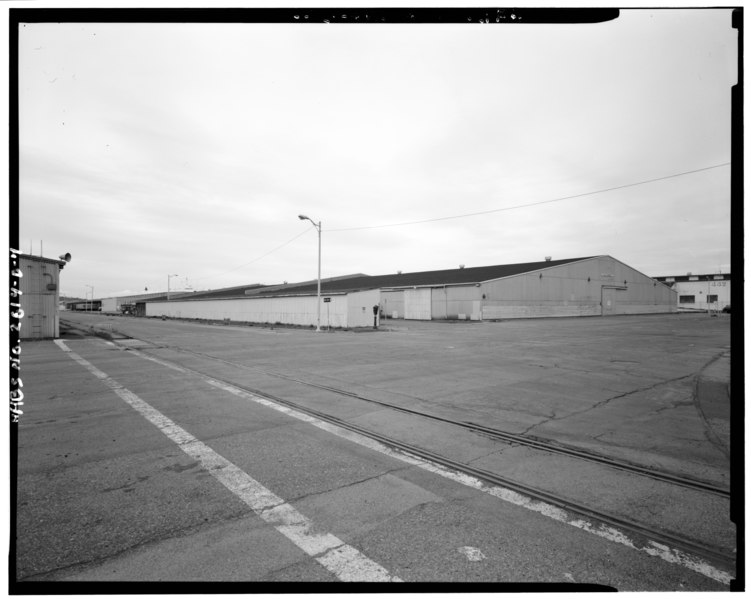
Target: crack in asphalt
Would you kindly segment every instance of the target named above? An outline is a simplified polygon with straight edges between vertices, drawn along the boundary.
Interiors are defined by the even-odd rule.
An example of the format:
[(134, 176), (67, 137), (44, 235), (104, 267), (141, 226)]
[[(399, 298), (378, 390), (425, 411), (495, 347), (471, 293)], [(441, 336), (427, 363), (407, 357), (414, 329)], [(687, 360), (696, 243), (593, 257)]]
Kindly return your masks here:
[[(353, 487), (362, 483), (379, 479), (396, 472), (400, 472), (408, 470), (412, 468), (412, 465), (406, 465), (390, 469), (378, 474), (366, 477), (337, 487), (319, 491), (315, 491), (307, 494), (297, 496), (286, 500), (286, 503), (290, 503), (304, 500), (312, 497), (321, 496), (336, 491)], [(272, 509), (277, 506), (272, 506), (266, 509)]]
[(465, 462), (469, 466), (473, 466), (477, 462), (483, 460), (489, 456), (500, 455), (510, 449), (521, 446), (517, 443), (510, 442), (508, 447), (500, 447), (496, 449), (490, 451)]
[(630, 391), (613, 396), (597, 402), (590, 407), (558, 417), (554, 417), (548, 418), (529, 427), (519, 434), (523, 435), (528, 433), (533, 429), (548, 423), (554, 420), (561, 421), (599, 408), (615, 400), (638, 393), (647, 392), (660, 386), (694, 377), (699, 375), (693, 374), (689, 374), (662, 381), (659, 381), (649, 386), (635, 389)]
[[(701, 405), (698, 392), (702, 374), (712, 365), (720, 359), (730, 357), (730, 351), (724, 350), (716, 355), (705, 364), (697, 374), (692, 389), (692, 403), (698, 412), (703, 424), (705, 437), (710, 444), (723, 453), (730, 460), (730, 450), (715, 432), (707, 417)], [(730, 399), (729, 384), (726, 390), (729, 401)]]

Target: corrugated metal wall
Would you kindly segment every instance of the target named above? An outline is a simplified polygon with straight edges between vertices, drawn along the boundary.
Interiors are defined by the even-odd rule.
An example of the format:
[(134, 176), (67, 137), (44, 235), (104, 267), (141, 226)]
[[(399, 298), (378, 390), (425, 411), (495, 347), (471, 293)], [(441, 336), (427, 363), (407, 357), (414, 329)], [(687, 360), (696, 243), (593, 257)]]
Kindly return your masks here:
[(420, 288), (416, 289), (404, 289), (404, 319), (423, 320), (431, 320), (432, 300), (431, 301), (432, 291), (430, 288)]
[[(483, 295), (482, 310), (484, 319), (547, 316), (590, 316), (606, 314), (624, 314), (667, 313), (676, 311), (676, 297), (674, 292), (666, 286), (610, 257), (605, 256), (556, 267), (537, 272), (486, 283), (481, 286)], [(603, 289), (613, 289), (604, 293), (611, 304), (603, 309)]]
[(388, 318), (404, 318), (404, 294), (403, 290), (397, 290), (395, 291), (382, 291), (381, 296), (381, 305), (385, 315)]
[(22, 293), (19, 299), (24, 316), (21, 320), (20, 339), (32, 339), (55, 338), (59, 337), (58, 299), (59, 295), (59, 275), (60, 269), (57, 264), (39, 261), (21, 255), (19, 265), (23, 274), (19, 281), (19, 288)]
[(447, 317), (450, 319), (466, 319), (479, 320), (481, 316), (479, 300), (481, 299), (481, 287), (472, 285), (474, 286), (457, 286), (448, 288), (448, 313)]
[[(411, 299), (410, 309), (413, 315), (417, 314), (422, 319), (448, 319), (477, 320), (481, 319), (480, 302), (480, 286), (468, 285), (447, 285), (429, 289), (423, 288), (422, 304), (416, 304), (416, 295), (412, 293), (406, 293), (416, 291), (408, 289), (381, 291), (381, 305), (387, 318), (411, 318), (406, 315), (405, 295), (410, 295)], [(430, 292), (430, 318), (427, 318), (426, 299), (428, 292)]]
[[(592, 316), (606, 314), (668, 313), (677, 311), (677, 294), (667, 286), (608, 256), (603, 256), (476, 285), (439, 286), (432, 288), (355, 292), (348, 295), (332, 295), (330, 302), (321, 304), (321, 326), (342, 327), (373, 326), (373, 305), (380, 305), (387, 317), (424, 320), (437, 319), (489, 319), (564, 316)], [(158, 302), (146, 303), (146, 315), (269, 323), (280, 323), (307, 326), (316, 324), (316, 296), (289, 297), (251, 298)]]

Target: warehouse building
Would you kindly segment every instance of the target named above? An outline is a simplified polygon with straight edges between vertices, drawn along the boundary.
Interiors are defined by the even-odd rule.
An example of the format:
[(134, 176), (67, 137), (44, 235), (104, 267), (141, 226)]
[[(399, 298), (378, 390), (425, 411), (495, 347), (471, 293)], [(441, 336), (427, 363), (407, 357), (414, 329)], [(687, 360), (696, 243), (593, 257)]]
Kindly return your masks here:
[(63, 256), (58, 260), (38, 256), (19, 254), (19, 269), (21, 276), (16, 279), (19, 283), (20, 297), (15, 300), (20, 303), (21, 313), (19, 337), (21, 340), (32, 339), (59, 338), (59, 300), (60, 272), (70, 259), (70, 253)]
[[(357, 275), (322, 281), (321, 326), (350, 328), (373, 325), (373, 307), (380, 317), (421, 320), (495, 320), (517, 318), (662, 313), (676, 312), (676, 292), (667, 285), (649, 277), (609, 256), (590, 257), (536, 262), (373, 276)], [(146, 315), (264, 323), (278, 323), (308, 326), (317, 324), (317, 281), (279, 286), (246, 289), (244, 296), (212, 298), (199, 294), (189, 298), (146, 302)]]
[(694, 275), (688, 272), (686, 275), (654, 277), (655, 279), (669, 286), (676, 292), (678, 311), (719, 311), (730, 306), (731, 293), (730, 288), (731, 277), (730, 273), (722, 274), (706, 274)]
[[(136, 304), (140, 303), (142, 304), (148, 300), (167, 298), (167, 292), (156, 292), (154, 293), (148, 293), (120, 296), (104, 298), (95, 301), (100, 302), (101, 312), (111, 314), (120, 314), (128, 312), (135, 309)], [(190, 292), (171, 292), (170, 297), (176, 298), (190, 295)]]

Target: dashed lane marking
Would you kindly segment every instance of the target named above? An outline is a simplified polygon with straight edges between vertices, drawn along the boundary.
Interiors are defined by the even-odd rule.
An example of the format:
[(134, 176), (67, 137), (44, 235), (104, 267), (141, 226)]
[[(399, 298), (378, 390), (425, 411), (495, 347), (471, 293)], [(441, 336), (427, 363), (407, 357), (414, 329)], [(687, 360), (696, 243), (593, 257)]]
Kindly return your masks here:
[(399, 578), (390, 574), (386, 569), (330, 533), (312, 533), (313, 523), (289, 504), (251, 477), (237, 466), (217, 453), (146, 402), (66, 346), (63, 340), (55, 340), (56, 344), (74, 360), (99, 379), (138, 412), (153, 424), (188, 455), (197, 461), (213, 476), (247, 505), (260, 517), (341, 580), (351, 582), (402, 582)]

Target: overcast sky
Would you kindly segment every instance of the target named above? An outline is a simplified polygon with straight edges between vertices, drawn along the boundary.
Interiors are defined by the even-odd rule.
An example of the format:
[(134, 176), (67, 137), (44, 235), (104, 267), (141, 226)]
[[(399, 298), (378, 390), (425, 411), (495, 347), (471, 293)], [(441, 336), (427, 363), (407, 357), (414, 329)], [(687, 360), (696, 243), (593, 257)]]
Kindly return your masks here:
[(609, 254), (650, 276), (730, 270), (730, 86), (736, 82), (737, 39), (729, 10), (623, 10), (617, 20), (593, 25), (471, 24), (454, 25), (90, 24), (25, 24), (19, 31), (20, 250), (52, 257), (70, 251), (72, 260), (62, 273), (61, 294), (83, 297), (93, 285), (95, 298), (166, 289), (169, 274), (171, 288), (211, 289), (254, 283), (272, 284), (313, 279), (317, 276), (317, 232), (301, 213), (323, 223), (322, 277), (407, 272)]

